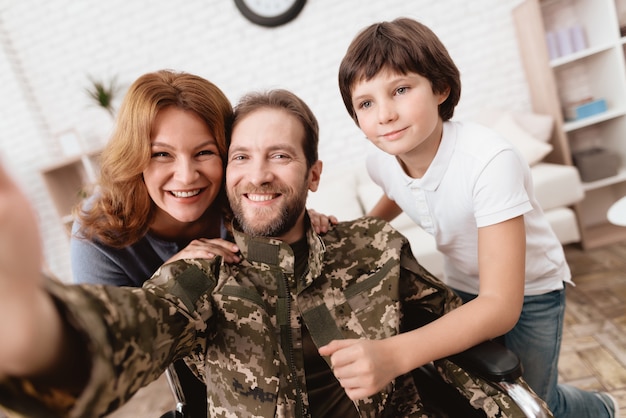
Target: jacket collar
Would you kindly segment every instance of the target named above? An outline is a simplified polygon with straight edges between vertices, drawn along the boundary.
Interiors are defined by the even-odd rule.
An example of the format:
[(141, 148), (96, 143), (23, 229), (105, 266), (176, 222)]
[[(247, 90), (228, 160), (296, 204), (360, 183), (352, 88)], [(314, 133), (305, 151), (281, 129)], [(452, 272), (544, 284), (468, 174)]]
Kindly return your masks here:
[[(235, 225), (233, 228), (233, 235), (236, 243), (240, 250), (242, 256), (250, 262), (262, 269), (274, 269), (278, 268), (289, 274), (294, 274), (294, 254), (290, 246), (279, 239), (259, 236), (252, 236), (244, 233)], [(323, 263), (326, 247), (321, 237), (315, 233), (311, 227), (308, 213), (305, 218), (306, 226), (306, 234), (309, 247), (309, 253), (308, 272), (302, 279), (302, 283), (299, 284), (298, 289), (303, 289), (307, 287), (312, 283), (313, 279), (321, 274), (323, 267)]]

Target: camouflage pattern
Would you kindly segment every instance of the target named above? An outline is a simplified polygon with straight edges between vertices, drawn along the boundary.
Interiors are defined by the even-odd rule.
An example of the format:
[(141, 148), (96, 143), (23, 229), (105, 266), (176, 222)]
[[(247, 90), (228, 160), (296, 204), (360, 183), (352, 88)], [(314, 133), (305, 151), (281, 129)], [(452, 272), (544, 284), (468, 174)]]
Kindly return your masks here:
[[(407, 319), (401, 313), (427, 311), (440, 315), (460, 305), (460, 301), (450, 290), (418, 264), (413, 257), (407, 240), (386, 223), (372, 218), (364, 218), (351, 222), (342, 222), (321, 238), (309, 230), (307, 237), (310, 249), (308, 271), (301, 277), (295, 277), (293, 251), (279, 240), (249, 237), (235, 231), (235, 238), (243, 256), (242, 262), (234, 265), (223, 264), (218, 260), (181, 260), (162, 266), (141, 289), (81, 285), (63, 286), (50, 281), (50, 292), (64, 304), (66, 319), (85, 335), (92, 355), (90, 382), (75, 402), (67, 402), (68, 394), (49, 393), (42, 388), (27, 389), (28, 382), (16, 380), (0, 384), (0, 403), (26, 416), (54, 416), (95, 417), (106, 415), (128, 400), (138, 389), (160, 376), (174, 359), (183, 357), (207, 383), (208, 410), (211, 417), (309, 417), (302, 352), (301, 325), (306, 324), (315, 343), (320, 346), (338, 338), (385, 338), (399, 333)], [(354, 403), (363, 417), (427, 417), (411, 375), (397, 377), (381, 394)], [(492, 393), (484, 393), (484, 387), (468, 389), (466, 383), (474, 380), (461, 369), (443, 368), (442, 373), (456, 385), (462, 386), (469, 399), (484, 399), (475, 403), (493, 417), (518, 416), (502, 412), (512, 408), (507, 402), (490, 403)]]

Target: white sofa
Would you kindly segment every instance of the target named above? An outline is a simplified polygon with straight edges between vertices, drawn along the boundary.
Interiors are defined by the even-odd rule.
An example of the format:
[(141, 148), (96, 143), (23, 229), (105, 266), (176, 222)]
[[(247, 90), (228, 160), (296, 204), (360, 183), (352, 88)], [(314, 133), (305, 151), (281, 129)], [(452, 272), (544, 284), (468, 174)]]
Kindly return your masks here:
[[(551, 226), (562, 244), (574, 243), (580, 241), (579, 230), (575, 214), (571, 207), (585, 196), (578, 171), (575, 167), (532, 160), (531, 168), (536, 196)], [(364, 159), (359, 162), (355, 162), (338, 167), (324, 168), (318, 192), (309, 193), (307, 206), (323, 213), (335, 215), (340, 220), (350, 220), (363, 215), (372, 208), (383, 192), (367, 175)], [(437, 250), (434, 238), (414, 223), (406, 214), (402, 214), (391, 223), (409, 239), (413, 252), (422, 265), (438, 277), (443, 277), (443, 256)], [(547, 151), (528, 158), (543, 158)]]

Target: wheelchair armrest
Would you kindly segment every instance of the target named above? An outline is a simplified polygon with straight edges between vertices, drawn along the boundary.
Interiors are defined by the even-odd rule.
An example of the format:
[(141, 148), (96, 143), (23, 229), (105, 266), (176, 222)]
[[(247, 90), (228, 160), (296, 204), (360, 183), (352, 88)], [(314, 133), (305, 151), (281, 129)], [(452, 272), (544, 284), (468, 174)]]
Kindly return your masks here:
[[(489, 340), (468, 349), (458, 354), (448, 357), (448, 359), (463, 368), (491, 382), (513, 381), (522, 375), (522, 365), (517, 355), (498, 342)], [(401, 330), (406, 331), (419, 328), (439, 318), (438, 314), (422, 309), (416, 309), (409, 312), (407, 312), (403, 319)]]
[(522, 375), (522, 365), (517, 355), (499, 343), (492, 341), (486, 341), (458, 354), (449, 357), (448, 360), (481, 377), (489, 381), (501, 382), (502, 381), (513, 381)]

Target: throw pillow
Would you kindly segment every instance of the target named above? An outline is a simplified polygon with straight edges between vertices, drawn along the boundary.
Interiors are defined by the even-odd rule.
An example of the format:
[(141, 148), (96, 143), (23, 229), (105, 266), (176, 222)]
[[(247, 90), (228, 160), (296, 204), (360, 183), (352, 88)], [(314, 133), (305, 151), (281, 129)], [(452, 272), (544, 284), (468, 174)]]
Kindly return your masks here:
[(510, 113), (505, 113), (492, 127), (492, 129), (513, 145), (518, 150), (528, 163), (531, 166), (542, 160), (553, 148), (551, 144), (539, 140), (522, 129), (515, 121)]

